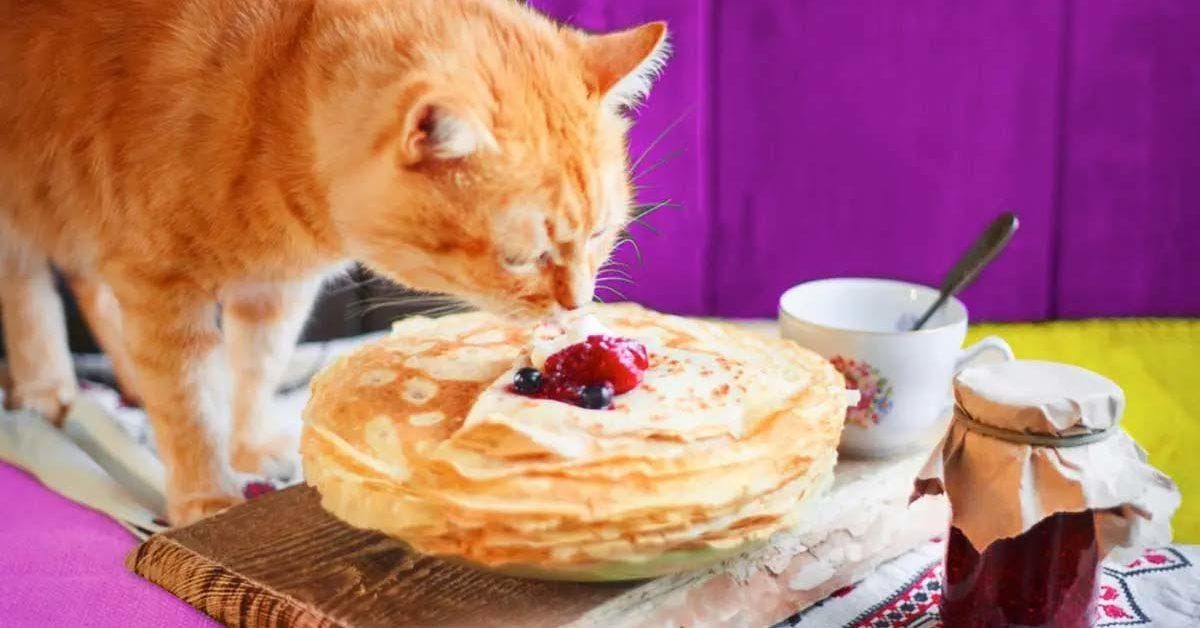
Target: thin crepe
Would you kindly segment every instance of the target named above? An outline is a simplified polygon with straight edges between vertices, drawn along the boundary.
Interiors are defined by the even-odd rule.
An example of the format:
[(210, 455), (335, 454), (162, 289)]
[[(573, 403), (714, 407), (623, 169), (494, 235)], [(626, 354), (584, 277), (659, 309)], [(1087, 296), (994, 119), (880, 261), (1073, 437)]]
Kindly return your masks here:
[(512, 564), (576, 570), (623, 561), (651, 564), (681, 552), (737, 549), (792, 523), (801, 503), (829, 483), (845, 411), (844, 381), (826, 360), (789, 342), (759, 337), (732, 326), (658, 314), (632, 305), (598, 307), (589, 312), (618, 333), (646, 342), (652, 360), (643, 386), (619, 397), (614, 410), (597, 411), (517, 396), (505, 390), (514, 370), (529, 362), (530, 332), (484, 313), (409, 320), (398, 324), (389, 338), (363, 348), (330, 366), (314, 380), (302, 448), (307, 480), (321, 491), (325, 508), (350, 523), (395, 535), (422, 552), (459, 556), (491, 567)]

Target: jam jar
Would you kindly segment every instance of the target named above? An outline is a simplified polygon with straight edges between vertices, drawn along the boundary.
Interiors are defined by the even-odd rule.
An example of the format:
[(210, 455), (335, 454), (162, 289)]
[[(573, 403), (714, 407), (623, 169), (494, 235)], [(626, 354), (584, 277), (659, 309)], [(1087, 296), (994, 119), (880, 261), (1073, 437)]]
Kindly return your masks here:
[(1017, 537), (996, 540), (980, 552), (957, 527), (951, 527), (946, 551), (944, 588), (941, 609), (942, 622), (947, 628), (1007, 626), (1071, 628), (1090, 628), (1094, 616), (1100, 561), (1093, 513), (1088, 510), (1074, 513), (1057, 513), (1042, 520)]
[(1170, 542), (1169, 518), (1179, 504), (1178, 490), (1171, 481), (1147, 463), (1145, 454), (1117, 424), (1124, 407), (1124, 394), (1114, 382), (1087, 370), (1064, 364), (1016, 360), (965, 369), (954, 378), (954, 416), (945, 435), (917, 478), (915, 496), (944, 493), (950, 502), (951, 516), (944, 566), (941, 618), (946, 628), (1038, 627), (1079, 628), (1090, 627), (1095, 617), (1098, 577), (1107, 553)]

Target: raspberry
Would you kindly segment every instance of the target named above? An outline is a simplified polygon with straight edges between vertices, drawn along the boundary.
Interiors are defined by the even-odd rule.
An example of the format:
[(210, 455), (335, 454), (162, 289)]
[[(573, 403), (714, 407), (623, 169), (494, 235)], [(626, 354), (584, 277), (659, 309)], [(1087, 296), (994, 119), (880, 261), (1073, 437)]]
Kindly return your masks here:
[(580, 397), (580, 386), (559, 377), (550, 376), (543, 378), (543, 386), (536, 396), (539, 397), (572, 404), (576, 404)]
[[(514, 383), (507, 386), (506, 390), (511, 393), (536, 399), (546, 399), (575, 404), (579, 401), (581, 386), (560, 377), (553, 377), (549, 374), (544, 375), (538, 372), (538, 385), (535, 390), (531, 390), (523, 384), (531, 376), (527, 375), (514, 377)], [(529, 367), (525, 367), (531, 370), (537, 371)]]
[(544, 370), (550, 381), (562, 380), (578, 387), (610, 383), (616, 395), (630, 391), (640, 383), (649, 364), (648, 355), (644, 345), (634, 340), (602, 335), (591, 335), (583, 342), (571, 345), (548, 357), (544, 366)]
[(649, 365), (649, 359), (645, 346), (634, 340), (603, 335), (590, 335), (583, 341), (566, 347), (548, 357), (541, 372), (531, 367), (520, 368), (514, 375), (514, 382), (505, 388), (510, 392), (534, 398), (554, 400), (593, 409), (611, 409), (613, 395), (627, 392), (640, 384)]
[(246, 484), (243, 488), (243, 497), (246, 499), (252, 499), (275, 490), (275, 486), (270, 483), (261, 481), (253, 481)]

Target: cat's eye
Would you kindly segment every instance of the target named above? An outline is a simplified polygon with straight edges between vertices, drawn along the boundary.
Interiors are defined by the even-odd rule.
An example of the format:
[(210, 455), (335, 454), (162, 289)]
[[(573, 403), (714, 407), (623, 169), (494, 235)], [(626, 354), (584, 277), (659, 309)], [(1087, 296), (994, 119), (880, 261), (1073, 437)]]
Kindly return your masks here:
[(502, 264), (506, 271), (516, 274), (528, 274), (536, 271), (541, 266), (550, 261), (550, 255), (547, 251), (533, 257), (525, 256), (507, 256), (503, 258)]

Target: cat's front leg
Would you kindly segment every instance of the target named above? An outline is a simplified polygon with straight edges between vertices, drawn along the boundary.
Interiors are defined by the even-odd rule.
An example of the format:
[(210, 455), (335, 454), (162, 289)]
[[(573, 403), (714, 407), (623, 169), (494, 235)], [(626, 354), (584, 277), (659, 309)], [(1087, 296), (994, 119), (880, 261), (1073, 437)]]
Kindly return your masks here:
[(132, 364), (123, 337), (120, 307), (113, 292), (99, 277), (88, 274), (74, 274), (68, 277), (68, 282), (85, 321), (100, 347), (107, 355), (112, 365), (114, 375), (121, 393), (127, 401), (140, 405), (141, 399), (136, 387)]
[(223, 326), (234, 378), (233, 423), (231, 446), (233, 467), (240, 472), (265, 476), (275, 481), (285, 483), (297, 478), (299, 471), (298, 447), (300, 428), (300, 416), (282, 416), (272, 401), (321, 284), (320, 279), (308, 279), (288, 283), (248, 284), (233, 286), (223, 291)]
[(177, 525), (190, 523), (241, 501), (241, 484), (228, 463), (229, 401), (228, 363), (217, 322), (216, 299), (174, 279), (111, 283), (121, 306), (126, 344), (136, 372), (137, 385), (154, 430), (158, 449), (167, 471), (167, 504), (169, 521)]
[(61, 422), (78, 389), (68, 348), (62, 302), (57, 292), (48, 261), (44, 256), (28, 251), (19, 252), (0, 243), (0, 307), (8, 365), (12, 382), (5, 403), (11, 408), (25, 408), (35, 411), (56, 424)]

